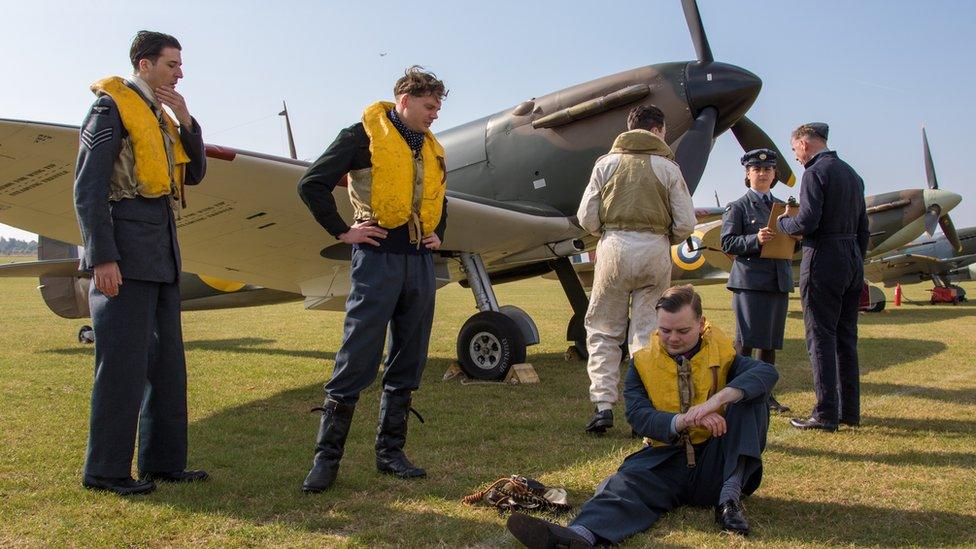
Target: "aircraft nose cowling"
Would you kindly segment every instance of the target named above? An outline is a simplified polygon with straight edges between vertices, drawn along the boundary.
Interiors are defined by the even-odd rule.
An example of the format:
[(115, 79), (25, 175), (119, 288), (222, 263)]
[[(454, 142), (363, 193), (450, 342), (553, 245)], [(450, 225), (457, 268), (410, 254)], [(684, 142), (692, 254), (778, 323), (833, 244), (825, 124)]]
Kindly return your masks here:
[(715, 136), (727, 129), (749, 110), (761, 90), (762, 82), (760, 78), (751, 72), (738, 66), (717, 62), (694, 62), (688, 64), (686, 70), (687, 92), (691, 108), (695, 115), (708, 106), (715, 107), (719, 114), (715, 128)]
[(940, 215), (947, 213), (961, 202), (962, 198), (959, 194), (949, 191), (941, 189), (925, 189), (923, 192), (925, 205), (927, 210), (933, 206), (938, 206), (940, 210)]

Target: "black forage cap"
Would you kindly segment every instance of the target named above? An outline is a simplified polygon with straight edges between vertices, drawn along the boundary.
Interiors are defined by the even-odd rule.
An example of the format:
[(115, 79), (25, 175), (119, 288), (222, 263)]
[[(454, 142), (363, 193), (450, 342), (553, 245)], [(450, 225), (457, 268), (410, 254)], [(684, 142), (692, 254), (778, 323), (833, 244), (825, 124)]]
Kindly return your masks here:
[(768, 166), (773, 167), (776, 165), (778, 157), (777, 153), (773, 150), (765, 148), (760, 148), (758, 149), (750, 150), (740, 159), (743, 166)]
[(809, 128), (817, 135), (825, 141), (828, 139), (829, 128), (828, 124), (820, 122), (811, 122), (804, 125)]

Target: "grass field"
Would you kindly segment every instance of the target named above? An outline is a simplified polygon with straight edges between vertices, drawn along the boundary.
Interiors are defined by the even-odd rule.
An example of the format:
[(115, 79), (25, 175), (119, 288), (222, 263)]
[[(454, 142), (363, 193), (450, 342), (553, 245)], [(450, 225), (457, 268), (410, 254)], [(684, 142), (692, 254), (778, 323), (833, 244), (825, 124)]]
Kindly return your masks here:
[[(564, 361), (565, 327), (571, 311), (556, 282), (538, 279), (497, 287), (500, 302), (519, 305), (534, 317), (544, 340), (528, 354), (542, 381), (539, 385), (512, 386), (443, 382), (440, 378), (453, 360), (457, 329), (474, 310), (471, 293), (455, 285), (440, 291), (429, 362), (414, 404), (428, 422), (410, 424), (407, 453), (431, 475), (422, 482), (401, 481), (375, 473), (372, 449), (379, 395), (375, 385), (361, 398), (336, 486), (324, 494), (306, 497), (298, 489), (310, 463), (318, 416), (307, 411), (319, 403), (341, 333), (342, 314), (306, 312), (297, 304), (183, 315), (189, 369), (190, 467), (208, 469), (212, 482), (183, 486), (163, 485), (150, 496), (125, 499), (80, 488), (92, 373), (92, 348), (76, 343), (76, 330), (85, 322), (60, 319), (46, 309), (31, 279), (0, 280), (0, 546), (515, 546), (496, 510), (462, 505), (459, 499), (495, 478), (519, 472), (567, 489), (576, 509), (639, 443), (630, 437), (618, 407), (618, 427), (600, 439), (581, 432), (591, 413), (584, 363)], [(766, 547), (871, 546), (976, 546), (976, 339), (974, 306), (894, 306), (887, 312), (860, 317), (863, 427), (831, 434), (791, 431), (785, 417), (773, 417), (762, 487), (745, 502), (754, 533), (746, 542), (718, 534), (709, 510), (686, 508), (667, 516), (650, 531), (627, 541), (626, 546), (695, 547), (750, 545)], [(802, 414), (813, 402), (798, 300), (792, 301), (777, 396)], [(707, 317), (731, 333), (730, 298), (722, 286), (703, 287)], [(924, 284), (905, 288), (909, 300), (928, 299)], [(976, 297), (976, 283), (965, 286)]]

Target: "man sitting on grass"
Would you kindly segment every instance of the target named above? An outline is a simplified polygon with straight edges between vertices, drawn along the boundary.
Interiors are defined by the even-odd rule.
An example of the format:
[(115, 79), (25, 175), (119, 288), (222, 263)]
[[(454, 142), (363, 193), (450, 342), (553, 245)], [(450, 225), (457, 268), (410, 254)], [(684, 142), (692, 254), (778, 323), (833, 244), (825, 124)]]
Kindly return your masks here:
[(515, 512), (506, 525), (515, 537), (529, 548), (568, 547), (590, 547), (598, 543), (615, 543), (651, 527), (666, 512), (682, 505), (715, 506), (715, 519), (725, 531), (746, 535), (749, 528), (739, 499), (752, 493), (760, 484), (762, 472), (761, 454), (765, 446), (769, 417), (767, 400), (779, 376), (773, 366), (735, 353), (732, 340), (702, 317), (701, 298), (690, 285), (668, 288), (657, 303), (659, 325), (650, 345), (633, 355), (624, 392), (628, 420), (634, 430), (645, 438), (646, 447), (626, 458), (616, 473), (603, 481), (568, 528)]

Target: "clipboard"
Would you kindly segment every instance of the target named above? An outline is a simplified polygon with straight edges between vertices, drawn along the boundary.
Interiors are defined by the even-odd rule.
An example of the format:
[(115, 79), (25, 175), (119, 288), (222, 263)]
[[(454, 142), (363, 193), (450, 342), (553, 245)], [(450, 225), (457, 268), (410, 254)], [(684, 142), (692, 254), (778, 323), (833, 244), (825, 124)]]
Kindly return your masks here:
[(777, 225), (777, 218), (785, 212), (788, 217), (793, 217), (798, 213), (799, 209), (798, 205), (779, 203), (772, 203), (770, 215), (767, 225), (767, 227), (775, 233), (773, 239), (767, 242), (761, 246), (761, 257), (769, 259), (781, 259), (790, 260), (794, 257), (796, 241), (792, 237), (787, 234), (779, 232)]

